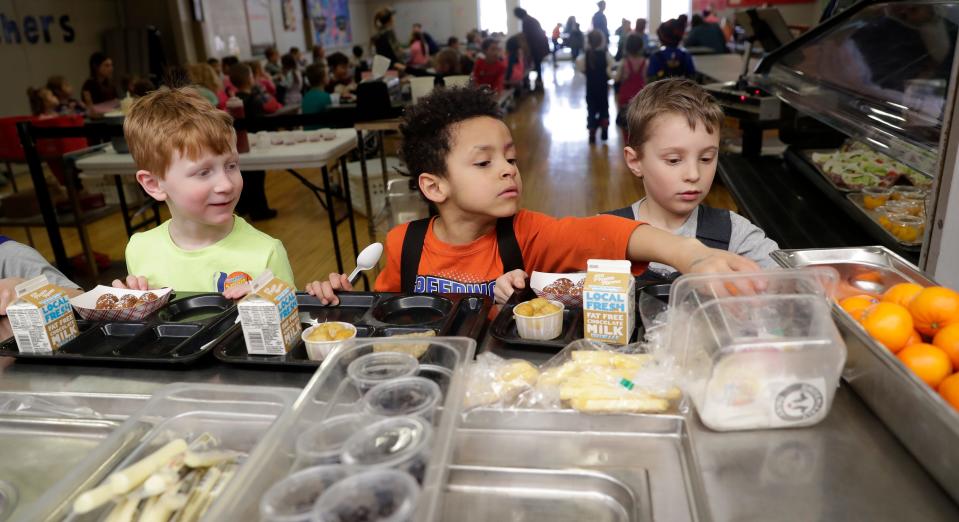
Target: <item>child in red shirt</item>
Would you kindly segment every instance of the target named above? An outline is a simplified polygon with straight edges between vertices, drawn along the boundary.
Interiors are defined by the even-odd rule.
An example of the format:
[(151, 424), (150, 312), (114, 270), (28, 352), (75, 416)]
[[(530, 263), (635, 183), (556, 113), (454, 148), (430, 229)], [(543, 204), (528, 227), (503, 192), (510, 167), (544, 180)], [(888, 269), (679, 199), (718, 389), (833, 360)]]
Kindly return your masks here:
[[(387, 262), (375, 284), (376, 292), (433, 292), (501, 294), (505, 289), (495, 288), (497, 277), (519, 270), (561, 272), (584, 270), (588, 258), (629, 259), (638, 262), (655, 261), (677, 267), (681, 272), (721, 272), (758, 270), (756, 263), (726, 251), (712, 249), (691, 238), (683, 238), (641, 223), (609, 215), (557, 218), (519, 208), (523, 185), (516, 163), (516, 149), (509, 129), (502, 120), (494, 96), (471, 88), (450, 88), (436, 90), (407, 111), (401, 129), (403, 138), (402, 155), (410, 171), (416, 173), (421, 194), (438, 208), (438, 217), (397, 226), (386, 235)], [(313, 281), (305, 289), (325, 304), (339, 302), (334, 290), (352, 290), (346, 275), (333, 273), (327, 281)], [(499, 284), (521, 288), (523, 283), (507, 277)]]
[(501, 50), (499, 43), (496, 39), (488, 38), (482, 42), (482, 50), (485, 57), (476, 61), (473, 70), (473, 81), (476, 86), (488, 86), (497, 93), (501, 93), (503, 91), (506, 72), (506, 65), (502, 59)]

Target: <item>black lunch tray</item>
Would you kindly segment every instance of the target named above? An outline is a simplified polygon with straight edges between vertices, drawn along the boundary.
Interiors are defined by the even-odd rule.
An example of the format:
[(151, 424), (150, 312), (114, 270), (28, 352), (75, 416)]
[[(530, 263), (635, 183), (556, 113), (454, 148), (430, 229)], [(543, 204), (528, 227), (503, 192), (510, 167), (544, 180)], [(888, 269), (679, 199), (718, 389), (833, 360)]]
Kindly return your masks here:
[[(297, 298), (301, 323), (305, 329), (313, 319), (318, 322), (336, 321), (347, 322), (357, 327), (357, 338), (372, 337), (387, 337), (392, 335), (432, 330), (439, 336), (461, 336), (478, 339), (483, 332), (492, 303), (489, 297), (478, 294), (424, 294), (408, 295), (393, 293), (355, 292), (338, 293), (340, 304), (336, 306), (321, 305), (317, 298), (305, 293), (298, 293)], [(305, 345), (301, 340), (285, 355), (252, 355), (247, 353), (241, 325), (236, 324), (217, 340), (213, 351), (216, 358), (226, 363), (263, 366), (314, 369), (323, 362), (308, 359)]]
[(0, 343), (0, 356), (10, 356), (25, 360), (52, 362), (112, 364), (187, 364), (198, 360), (212, 349), (212, 341), (231, 328), (236, 317), (235, 303), (218, 293), (193, 295), (176, 299), (141, 321), (92, 321), (78, 320), (80, 335), (52, 353), (19, 353), (14, 336)]
[[(557, 338), (549, 340), (537, 340), (525, 339), (519, 336), (514, 318), (513, 309), (517, 305), (535, 298), (535, 294), (527, 285), (526, 289), (514, 293), (509, 300), (502, 308), (490, 326), (489, 333), (493, 338), (509, 345), (551, 351), (559, 351), (573, 341), (584, 338), (583, 327), (583, 311), (581, 307), (575, 308), (564, 308), (563, 315), (563, 327), (562, 332)], [(671, 283), (643, 282), (637, 279), (636, 298), (636, 327), (631, 338), (631, 342), (641, 339), (644, 329), (639, 314), (639, 299), (644, 294), (652, 296), (664, 302), (668, 302)]]

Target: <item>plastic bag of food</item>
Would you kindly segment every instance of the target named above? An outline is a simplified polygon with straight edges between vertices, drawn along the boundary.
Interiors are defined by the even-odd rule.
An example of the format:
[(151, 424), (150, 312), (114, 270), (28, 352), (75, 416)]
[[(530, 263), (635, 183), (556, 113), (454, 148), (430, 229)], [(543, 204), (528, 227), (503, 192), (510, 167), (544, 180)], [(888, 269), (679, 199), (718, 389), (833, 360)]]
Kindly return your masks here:
[(640, 343), (621, 346), (612, 346), (592, 341), (580, 340), (573, 342), (540, 367), (540, 375), (535, 388), (522, 392), (516, 403), (528, 407), (564, 409), (570, 408), (587, 413), (660, 413), (668, 411), (675, 406), (682, 396), (673, 376), (672, 365), (663, 364)]
[(479, 407), (508, 408), (516, 406), (516, 400), (520, 394), (533, 388), (539, 377), (539, 370), (530, 362), (518, 359), (504, 359), (490, 352), (486, 352), (477, 356), (475, 361), (468, 367), (467, 383), (464, 401), (464, 411)]

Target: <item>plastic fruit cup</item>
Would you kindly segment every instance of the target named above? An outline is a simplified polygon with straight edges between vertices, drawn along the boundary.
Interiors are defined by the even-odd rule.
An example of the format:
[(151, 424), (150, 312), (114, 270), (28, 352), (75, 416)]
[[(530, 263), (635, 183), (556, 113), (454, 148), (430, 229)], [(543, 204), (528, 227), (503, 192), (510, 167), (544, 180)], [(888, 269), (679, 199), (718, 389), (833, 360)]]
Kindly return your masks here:
[(360, 392), (364, 394), (378, 384), (394, 379), (411, 376), (417, 372), (419, 364), (415, 358), (408, 354), (395, 352), (368, 353), (351, 362), (347, 368), (347, 374), (358, 388)]
[(343, 446), (342, 461), (345, 465), (363, 468), (392, 469), (409, 473), (421, 484), (424, 478), (428, 458), (432, 449), (432, 426), (420, 417), (390, 417), (365, 427), (352, 436)]
[[(348, 341), (356, 337), (357, 330), (355, 326), (349, 323), (341, 322), (329, 322), (311, 326), (302, 332), (301, 337), (305, 344), (309, 360), (321, 361), (328, 357), (333, 351)], [(320, 327), (328, 324), (335, 324), (345, 329), (351, 330), (352, 334), (349, 338), (345, 339), (329, 341), (313, 341), (309, 339), (309, 336)]]
[(903, 185), (898, 185), (893, 187), (891, 196), (893, 200), (907, 199), (910, 195), (914, 197), (919, 194), (924, 195), (924, 190), (918, 187)]
[(924, 232), (924, 227), (925, 223), (923, 219), (912, 216), (890, 216), (891, 227), (891, 231), (894, 236), (901, 241), (906, 242), (915, 242), (921, 240)]
[(549, 302), (559, 307), (558, 311), (546, 315), (530, 317), (516, 314), (514, 309), (514, 317), (519, 335), (524, 339), (537, 340), (549, 340), (554, 339), (562, 333), (563, 325), (564, 304), (558, 301), (549, 300)]
[(890, 198), (893, 192), (889, 189), (880, 187), (867, 187), (862, 190), (863, 199), (863, 203), (866, 208), (872, 210), (877, 208), (885, 204)]
[(335, 484), (350, 476), (350, 469), (345, 466), (337, 465), (306, 468), (289, 476), (269, 488), (260, 501), (260, 517), (262, 521), (277, 522), (306, 522), (312, 519), (314, 505), (321, 496)]
[(887, 210), (894, 213), (905, 214), (916, 216), (920, 216), (922, 211), (923, 206), (921, 202), (917, 200), (900, 199), (898, 200), (889, 200), (884, 206)]
[(360, 413), (356, 413), (332, 417), (300, 434), (296, 441), (296, 462), (298, 468), (322, 465), (340, 464), (343, 445), (353, 434), (374, 421), (367, 415)]
[(274, 132), (269, 133), (270, 140), (270, 144), (275, 146), (278, 145), (283, 145), (285, 139), (284, 132), (280, 131)]
[(428, 379), (421, 377), (406, 377), (379, 384), (370, 390), (363, 399), (365, 412), (372, 416), (386, 417), (409, 416), (418, 416), (424, 418), (427, 422), (432, 423), (438, 405), (442, 398), (442, 393), (438, 384)]
[(342, 522), (376, 520), (382, 522), (404, 522), (412, 520), (421, 488), (408, 474), (392, 470), (373, 470), (360, 473), (347, 478), (334, 485), (321, 495), (313, 509), (313, 520), (328, 522)]

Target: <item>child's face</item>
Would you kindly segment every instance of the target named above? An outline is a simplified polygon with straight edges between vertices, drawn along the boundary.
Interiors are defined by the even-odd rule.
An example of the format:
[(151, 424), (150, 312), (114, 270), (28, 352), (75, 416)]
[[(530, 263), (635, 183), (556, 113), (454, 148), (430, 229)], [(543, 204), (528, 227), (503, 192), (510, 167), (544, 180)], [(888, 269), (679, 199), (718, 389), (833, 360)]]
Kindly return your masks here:
[(41, 96), (47, 109), (53, 109), (59, 105), (59, 99), (48, 89), (41, 89)]
[(641, 155), (631, 147), (626, 147), (625, 154), (626, 163), (632, 172), (643, 179), (648, 204), (655, 205), (677, 216), (687, 216), (702, 202), (709, 190), (716, 172), (719, 142), (719, 132), (710, 134), (702, 123), (697, 123), (695, 129), (691, 129), (685, 117), (678, 114), (665, 114), (653, 120), (649, 138), (642, 146)]
[(342, 65), (338, 65), (332, 69), (333, 75), (336, 80), (344, 80), (350, 78), (349, 64), (344, 64)]
[(489, 117), (476, 117), (457, 124), (451, 130), (452, 148), (446, 159), (448, 176), (439, 179), (445, 201), (439, 202), (443, 210), (449, 209), (467, 215), (500, 218), (514, 215), (519, 209), (522, 186), (522, 181), (516, 162), (516, 153), (510, 130), (502, 121)]
[(160, 197), (151, 193), (155, 198), (166, 201), (174, 218), (180, 219), (204, 226), (222, 226), (232, 222), (233, 213), (243, 186), (243, 182), (238, 165), (238, 153), (234, 150), (220, 155), (206, 154), (194, 161), (176, 153), (174, 159), (163, 179), (157, 180)]
[(489, 47), (485, 53), (488, 61), (496, 61), (500, 59), (501, 55), (501, 49), (498, 44), (494, 44), (489, 46)]

